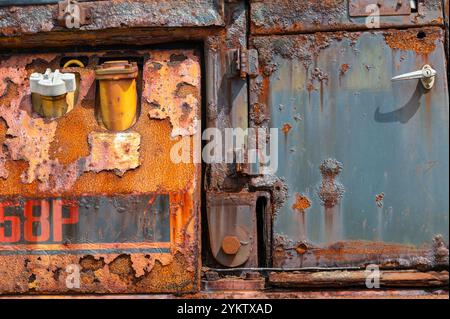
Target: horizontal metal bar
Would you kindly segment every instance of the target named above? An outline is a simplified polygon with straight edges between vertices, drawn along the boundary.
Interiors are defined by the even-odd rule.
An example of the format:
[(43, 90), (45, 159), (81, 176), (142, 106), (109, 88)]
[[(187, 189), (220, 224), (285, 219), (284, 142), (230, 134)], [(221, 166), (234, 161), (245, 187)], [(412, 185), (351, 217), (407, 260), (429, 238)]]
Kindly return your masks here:
[[(51, 4), (55, 4), (63, 0), (0, 0), (0, 7), (5, 6), (17, 6), (36, 5)], [(77, 0), (77, 2), (86, 2), (91, 1), (93, 0)], [(105, 1), (103, 0), (96, 0), (99, 1)]]
[(53, 4), (57, 3), (62, 0), (0, 0), (0, 7), (3, 6), (15, 6), (30, 5), (49, 4)]
[(255, 267), (253, 268), (208, 268), (208, 270), (218, 272), (231, 272), (254, 271), (275, 271), (273, 272), (282, 271), (280, 272), (287, 271), (326, 271), (349, 270), (358, 270), (365, 269), (362, 267), (314, 267), (292, 268), (266, 268), (262, 267), (262, 268)]

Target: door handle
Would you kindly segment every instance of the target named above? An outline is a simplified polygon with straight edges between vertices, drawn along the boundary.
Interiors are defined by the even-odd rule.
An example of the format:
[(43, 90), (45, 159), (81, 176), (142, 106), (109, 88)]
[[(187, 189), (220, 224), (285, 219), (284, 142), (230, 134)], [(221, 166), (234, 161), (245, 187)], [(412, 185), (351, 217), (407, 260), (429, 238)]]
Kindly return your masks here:
[(435, 78), (437, 71), (433, 69), (430, 65), (424, 65), (421, 70), (419, 70), (407, 73), (393, 77), (391, 80), (392, 81), (408, 80), (415, 79), (420, 79), (424, 88), (428, 90), (432, 88), (434, 84)]

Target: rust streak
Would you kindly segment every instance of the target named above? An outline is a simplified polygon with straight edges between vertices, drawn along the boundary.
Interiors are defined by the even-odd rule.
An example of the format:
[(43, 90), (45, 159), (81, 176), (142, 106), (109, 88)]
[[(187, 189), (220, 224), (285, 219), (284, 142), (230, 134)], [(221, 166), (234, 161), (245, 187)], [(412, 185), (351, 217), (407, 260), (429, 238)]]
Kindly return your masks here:
[(288, 134), (292, 127), (289, 123), (285, 123), (282, 128), (283, 133), (286, 135)]

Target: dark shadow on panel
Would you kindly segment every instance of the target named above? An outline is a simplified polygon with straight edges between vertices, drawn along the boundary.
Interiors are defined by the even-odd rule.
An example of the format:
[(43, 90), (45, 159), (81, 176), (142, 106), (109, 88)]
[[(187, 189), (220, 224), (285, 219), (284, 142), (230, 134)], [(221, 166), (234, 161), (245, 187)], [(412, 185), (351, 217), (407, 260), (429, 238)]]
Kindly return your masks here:
[(394, 111), (383, 113), (380, 112), (379, 107), (375, 110), (374, 119), (376, 122), (383, 123), (390, 123), (395, 122), (406, 123), (415, 115), (418, 110), (420, 106), (420, 101), (421, 97), (425, 94), (425, 90), (420, 80), (416, 82), (417, 84), (416, 88), (413, 94), (407, 103), (400, 108), (399, 108)]

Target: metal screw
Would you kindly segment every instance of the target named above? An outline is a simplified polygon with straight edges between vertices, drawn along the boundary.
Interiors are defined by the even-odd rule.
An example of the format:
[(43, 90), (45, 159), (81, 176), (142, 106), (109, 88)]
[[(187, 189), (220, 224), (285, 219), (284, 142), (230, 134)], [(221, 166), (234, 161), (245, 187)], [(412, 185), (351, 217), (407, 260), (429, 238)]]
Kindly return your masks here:
[(240, 239), (235, 236), (225, 236), (222, 241), (222, 247), (223, 251), (227, 254), (232, 255), (236, 254), (241, 246)]

